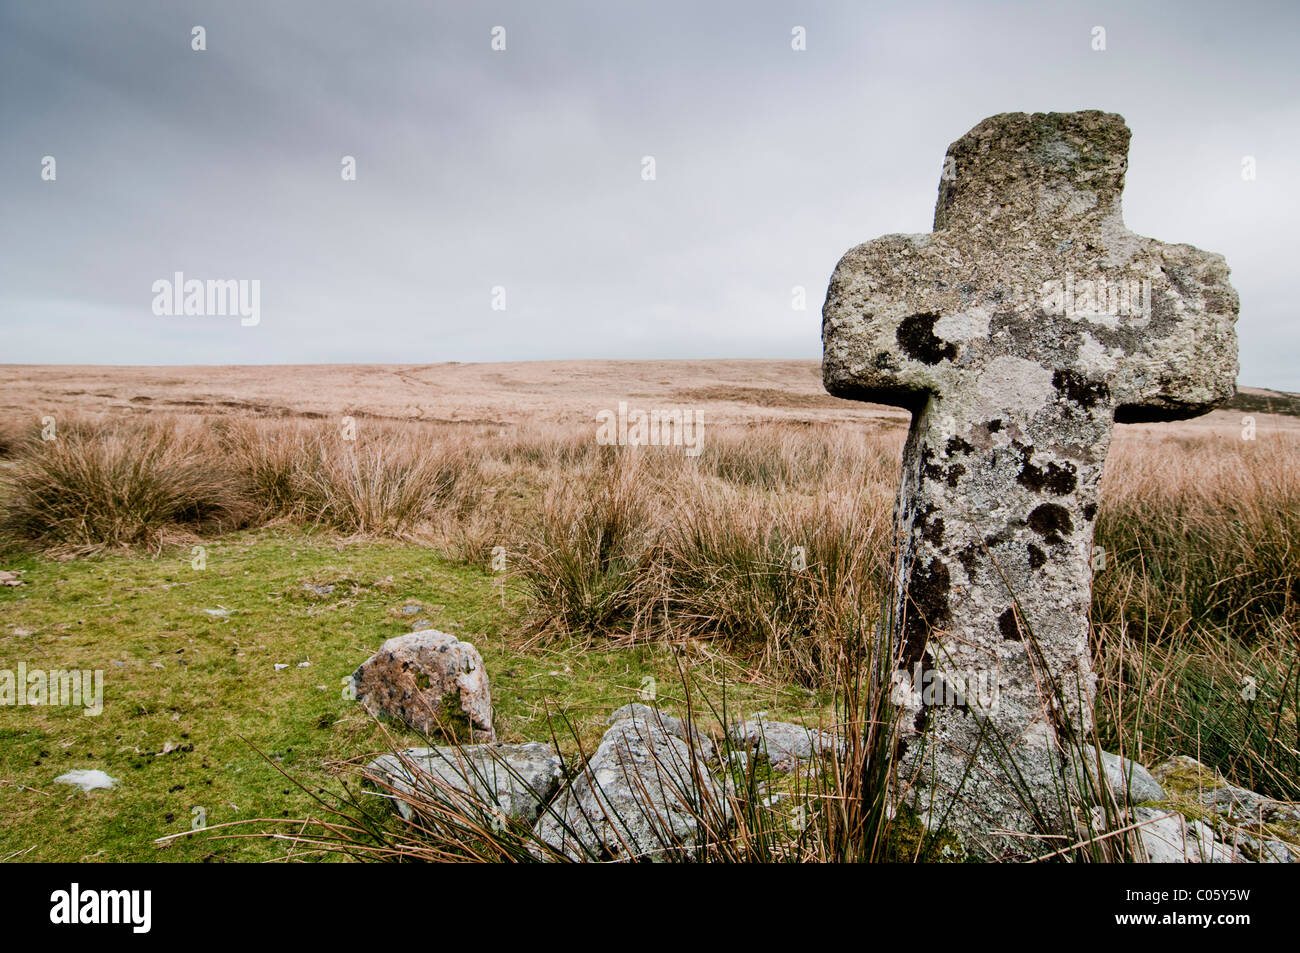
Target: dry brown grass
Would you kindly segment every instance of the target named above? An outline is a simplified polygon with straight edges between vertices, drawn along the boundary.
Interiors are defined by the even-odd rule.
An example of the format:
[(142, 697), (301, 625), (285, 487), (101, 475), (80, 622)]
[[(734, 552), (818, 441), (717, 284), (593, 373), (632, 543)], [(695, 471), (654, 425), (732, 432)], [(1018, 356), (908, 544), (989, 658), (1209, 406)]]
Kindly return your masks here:
[(1095, 576), (1093, 596), (1094, 653), (1100, 677), (1099, 720), (1108, 742), (1146, 763), (1170, 753), (1191, 753), (1245, 786), (1279, 797), (1300, 798), (1300, 548), (1300, 439), (1285, 433), (1254, 441), (1206, 437), (1119, 440), (1106, 469), (1096, 540), (1107, 549), (1107, 568)]
[(1107, 550), (1108, 571), (1097, 578), (1097, 621), (1140, 623), (1148, 635), (1197, 623), (1222, 624), (1240, 633), (1267, 632), (1276, 618), (1294, 620), (1300, 604), (1300, 437), (1282, 434), (1250, 442), (1210, 436), (1119, 441), (1106, 472), (1096, 538)]
[(109, 422), (86, 418), (66, 422), (46, 440), (38, 431), (20, 435), (14, 448), (15, 462), (4, 472), (3, 526), (11, 534), (63, 549), (82, 550), (105, 546), (139, 546), (155, 549), (195, 534), (244, 526), (250, 511), (246, 499), (240, 494), (233, 471), (218, 463), (209, 431), (191, 419), (177, 418), (153, 420), (146, 426), (125, 429)]

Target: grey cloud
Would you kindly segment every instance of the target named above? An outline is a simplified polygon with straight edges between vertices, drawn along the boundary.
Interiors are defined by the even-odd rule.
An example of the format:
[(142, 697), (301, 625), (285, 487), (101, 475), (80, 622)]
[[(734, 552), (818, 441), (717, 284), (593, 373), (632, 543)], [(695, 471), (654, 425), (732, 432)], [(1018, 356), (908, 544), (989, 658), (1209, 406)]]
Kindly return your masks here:
[[(847, 247), (883, 233), (928, 229), (945, 146), (990, 113), (1013, 110), (1103, 108), (1124, 113), (1135, 132), (1126, 204), (1130, 227), (1165, 241), (1186, 241), (1227, 255), (1241, 294), (1242, 381), (1300, 390), (1300, 334), (1289, 299), (1299, 152), (1293, 39), (1300, 16), (1291, 4), (1238, 4), (1229, 12), (1198, 4), (624, 4), (528, 3), (8, 3), (0, 13), (0, 360), (22, 362), (207, 363), (486, 360), (577, 357), (818, 356), (820, 304), (831, 269)], [(153, 316), (151, 282), (180, 270), (189, 277), (261, 279), (263, 321), (253, 329), (226, 318)], [(1242, 155), (1256, 155), (1260, 178), (1247, 184), (1238, 175)], [(489, 29), (507, 27), (508, 52), (489, 50)], [(190, 26), (207, 28), (207, 52), (189, 50)], [(341, 156), (357, 157), (358, 181), (340, 181)], [(790, 28), (807, 27), (808, 51), (790, 51)], [(1090, 51), (1091, 26), (1106, 26), (1108, 50)], [(39, 180), (40, 158), (57, 158), (57, 182)], [(640, 181), (640, 157), (656, 158), (658, 181)], [(808, 310), (790, 310), (793, 285), (807, 287)], [(491, 288), (506, 287), (508, 310), (490, 310)]]

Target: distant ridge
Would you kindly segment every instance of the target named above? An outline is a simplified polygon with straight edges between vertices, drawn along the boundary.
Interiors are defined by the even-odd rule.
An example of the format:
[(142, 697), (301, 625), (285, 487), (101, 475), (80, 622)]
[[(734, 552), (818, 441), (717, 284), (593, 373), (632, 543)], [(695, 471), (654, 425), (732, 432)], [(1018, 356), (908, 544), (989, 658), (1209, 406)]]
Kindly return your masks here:
[(1238, 392), (1233, 398), (1221, 405), (1223, 409), (1244, 411), (1250, 413), (1265, 413), (1300, 417), (1300, 394), (1256, 388), (1239, 388)]

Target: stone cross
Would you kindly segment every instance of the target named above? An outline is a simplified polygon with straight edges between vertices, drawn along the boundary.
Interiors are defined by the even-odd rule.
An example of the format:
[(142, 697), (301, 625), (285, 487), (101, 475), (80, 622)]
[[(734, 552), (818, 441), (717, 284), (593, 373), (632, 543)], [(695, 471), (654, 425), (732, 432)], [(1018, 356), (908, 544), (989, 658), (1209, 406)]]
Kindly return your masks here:
[(942, 824), (980, 856), (1028, 855), (1046, 849), (1039, 836), (1059, 827), (1066, 735), (1089, 733), (1094, 685), (1089, 652), (1089, 605), (1098, 488), (1114, 422), (1162, 421), (1201, 415), (1235, 392), (1237, 300), (1223, 256), (1136, 236), (1123, 226), (1121, 202), (1130, 132), (1119, 114), (1083, 113), (1002, 114), (983, 121), (948, 148), (931, 234), (889, 234), (848, 251), (833, 273), (823, 312), (823, 384), (836, 396), (901, 406), (912, 412), (896, 514), (900, 539), (891, 630), (901, 657), (894, 699), (904, 708), (900, 791), (928, 824)]

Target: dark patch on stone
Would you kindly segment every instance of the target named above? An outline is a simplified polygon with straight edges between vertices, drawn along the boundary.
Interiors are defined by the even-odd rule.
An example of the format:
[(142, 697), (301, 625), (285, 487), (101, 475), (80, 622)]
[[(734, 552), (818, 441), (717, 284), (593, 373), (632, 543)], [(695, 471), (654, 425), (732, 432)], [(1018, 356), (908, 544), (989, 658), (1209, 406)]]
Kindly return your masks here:
[(954, 685), (955, 702), (948, 707), (961, 711), (963, 715), (969, 715), (969, 706), (965, 693), (959, 690)]
[(924, 700), (924, 687), (927, 674), (933, 672), (933, 659), (929, 651), (924, 651), (919, 661), (919, 665), (908, 667), (908, 677), (917, 676), (916, 682), (912, 683), (912, 690), (921, 694), (921, 703), (914, 718), (913, 725), (917, 733), (924, 733), (929, 724), (928, 707)]
[(1026, 459), (1017, 478), (1018, 482), (1031, 489), (1040, 492), (1045, 489), (1056, 495), (1066, 495), (1073, 492), (1077, 485), (1076, 468), (1068, 462), (1059, 465), (1050, 461), (1042, 467), (1035, 466)]
[(954, 464), (949, 467), (947, 473), (947, 483), (949, 487), (955, 488), (960, 477), (965, 474), (966, 470), (965, 466), (961, 464)]
[(923, 539), (938, 547), (943, 542), (944, 522), (942, 517), (935, 517), (937, 507), (931, 504), (926, 507), (918, 516), (915, 526)]
[(1111, 398), (1108, 384), (1103, 381), (1092, 381), (1082, 375), (1066, 370), (1057, 370), (1053, 377), (1053, 387), (1067, 399), (1086, 409), (1093, 408), (1098, 402)]
[(1004, 529), (994, 533), (987, 535), (984, 540), (985, 546), (992, 549), (1004, 543), (1010, 538), (1010, 534), (1008, 530)]
[(946, 452), (950, 456), (955, 453), (960, 452), (968, 454), (973, 452), (975, 448), (969, 443), (956, 435), (948, 439), (946, 446)]
[(1136, 405), (1123, 405), (1116, 408), (1114, 418), (1117, 423), (1133, 423), (1160, 422), (1186, 419), (1202, 415), (1214, 409), (1215, 403), (1193, 404), (1165, 398), (1160, 404)]
[(899, 369), (899, 364), (892, 354), (885, 351), (878, 353), (873, 362), (874, 367), (878, 370), (887, 371), (895, 371)]
[(925, 312), (904, 318), (899, 324), (896, 333), (897, 342), (907, 355), (927, 365), (934, 365), (945, 359), (951, 360), (956, 357), (957, 349), (955, 345), (936, 336), (932, 331), (940, 315), (934, 312)]
[(1203, 295), (1204, 307), (1207, 312), (1214, 314), (1226, 314), (1230, 312), (1231, 307), (1227, 299), (1215, 289), (1205, 289)]
[(1013, 641), (1023, 641), (1023, 636), (1013, 607), (1008, 607), (999, 617), (998, 622), (999, 628), (1004, 640)]
[(1010, 443), (1013, 452), (1019, 456), (1022, 466), (1028, 465), (1034, 453), (1034, 449), (1032, 445), (1024, 443), (1018, 440), (1013, 438)]
[(985, 425), (989, 433), (997, 433), (1002, 429), (1003, 425), (1002, 421), (998, 418), (993, 420), (989, 421)]
[(922, 449), (921, 454), (921, 469), (924, 476), (929, 479), (936, 480), (942, 479), (944, 475), (944, 471), (942, 467), (931, 462), (935, 456), (932, 450), (927, 446)]
[(1027, 521), (1029, 526), (1049, 543), (1059, 543), (1063, 541), (1063, 536), (1072, 532), (1073, 527), (1069, 512), (1065, 507), (1054, 503), (1044, 503), (1036, 507), (1029, 515)]
[(1032, 543), (1028, 545), (1029, 563), (1031, 569), (1037, 569), (1042, 567), (1046, 563), (1047, 559), (1046, 553), (1038, 546)]
[[(999, 351), (1031, 359), (1045, 367), (1064, 367), (1076, 360), (1079, 346), (1079, 329), (1068, 325), (1056, 325), (1052, 335), (1041, 335), (1039, 321), (1027, 320), (1017, 312), (995, 313), (990, 322), (989, 339), (999, 342)], [(1045, 320), (1049, 317), (1040, 313), (1039, 320)]]
[(979, 548), (976, 544), (972, 543), (962, 548), (957, 555), (958, 560), (960, 561), (966, 572), (968, 579), (973, 580), (976, 567), (978, 563)]
[(1190, 299), (1194, 297), (1196, 289), (1195, 282), (1185, 267), (1162, 264), (1161, 271), (1183, 298)]
[(1093, 503), (1088, 503), (1083, 506), (1082, 511), (1085, 518), (1090, 521), (1094, 519), (1097, 512), (1097, 505)]
[(906, 616), (903, 628), (903, 648), (901, 664), (908, 669), (923, 657), (931, 630), (947, 624), (950, 620), (949, 594), (950, 582), (948, 567), (939, 558), (933, 558), (923, 565), (918, 560), (913, 563), (909, 576), (906, 597)]

